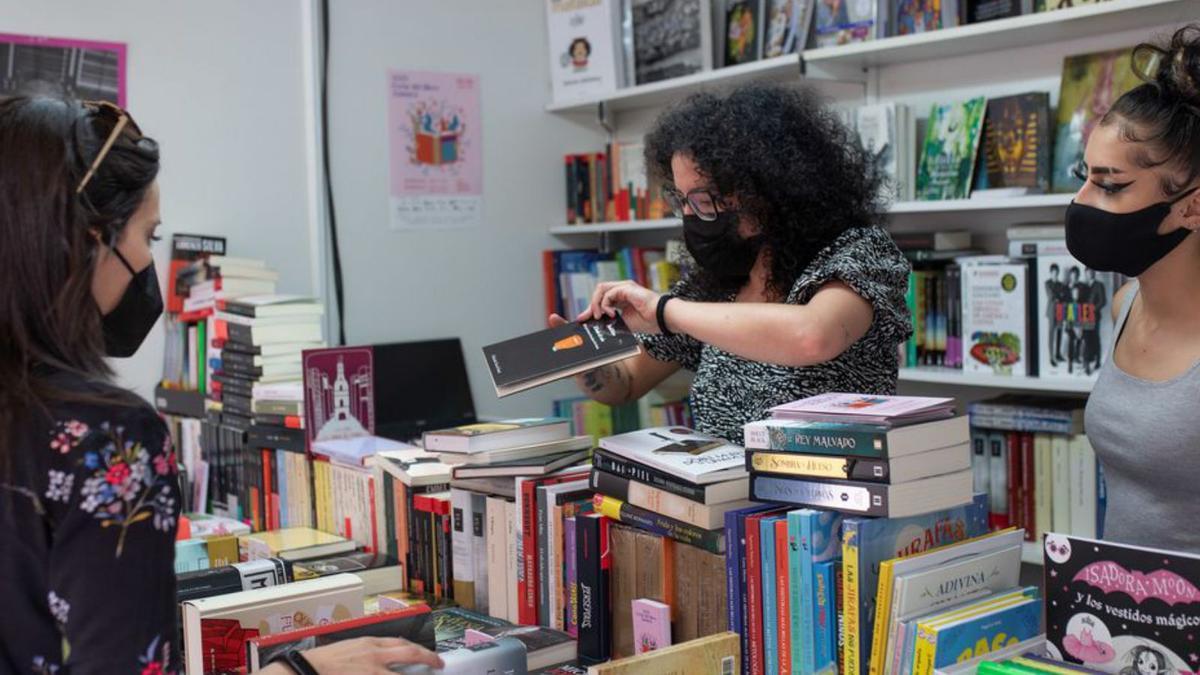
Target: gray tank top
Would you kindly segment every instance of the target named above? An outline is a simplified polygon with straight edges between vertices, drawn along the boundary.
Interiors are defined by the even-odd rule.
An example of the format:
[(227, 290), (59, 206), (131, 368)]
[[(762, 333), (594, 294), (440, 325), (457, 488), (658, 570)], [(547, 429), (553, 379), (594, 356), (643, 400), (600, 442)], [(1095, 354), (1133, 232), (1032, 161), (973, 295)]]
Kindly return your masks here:
[(1103, 469), (1107, 487), (1107, 507), (1103, 536), (1107, 540), (1156, 548), (1200, 553), (1200, 361), (1179, 376), (1163, 382), (1148, 381), (1123, 372), (1116, 364), (1112, 354), (1122, 333), (1139, 288), (1135, 280), (1122, 305), (1114, 332), (1115, 338), (1086, 407), (1085, 428)]

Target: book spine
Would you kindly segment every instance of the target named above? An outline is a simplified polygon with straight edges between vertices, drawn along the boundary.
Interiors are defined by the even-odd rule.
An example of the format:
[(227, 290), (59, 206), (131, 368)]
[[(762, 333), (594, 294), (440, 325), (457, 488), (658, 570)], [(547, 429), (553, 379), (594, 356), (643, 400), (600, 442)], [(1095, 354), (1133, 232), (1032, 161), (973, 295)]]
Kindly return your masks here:
[(784, 424), (774, 424), (769, 420), (747, 424), (745, 430), (745, 441), (747, 449), (830, 456), (852, 456), (884, 459), (888, 457), (888, 439), (886, 431), (871, 431), (863, 429), (841, 429), (799, 428)]
[(726, 584), (726, 612), (729, 629), (744, 635), (744, 631), (740, 630), (742, 613), (739, 598), (741, 571), (741, 565), (744, 548), (738, 533), (738, 521), (746, 515), (739, 511), (730, 511), (724, 515), (724, 529), (727, 545), (725, 556)]
[(645, 483), (674, 494), (702, 503), (706, 503), (706, 489), (701, 486), (682, 481), (663, 472), (636, 464), (601, 450), (595, 450), (593, 454), (593, 466), (598, 469), (631, 480)]
[(917, 634), (913, 664), (912, 675), (933, 675), (933, 667), (936, 651), (936, 632), (928, 624), (922, 623), (917, 626)]
[(801, 658), (800, 662), (801, 672), (812, 673), (816, 671), (816, 649), (814, 641), (815, 631), (814, 621), (815, 607), (813, 576), (814, 550), (814, 522), (816, 513), (800, 511), (796, 515), (799, 534), (799, 547), (798, 556), (799, 560), (800, 612), (800, 626)]
[(546, 490), (542, 488), (536, 491), (536, 500), (537, 554), (537, 625), (553, 628), (551, 605), (549, 558), (552, 544), (548, 536), (548, 511)]
[(731, 624), (729, 628), (738, 632), (741, 637), (741, 647), (742, 655), (741, 668), (743, 675), (750, 673), (750, 613), (749, 582), (748, 555), (746, 528), (747, 516), (738, 517), (736, 524), (737, 532), (737, 538), (736, 542), (739, 556), (738, 573), (738, 586), (736, 590), (738, 598), (739, 623)]
[(1033, 434), (1026, 432), (1021, 432), (1020, 437), (1022, 468), (1022, 506), (1024, 517), (1025, 537), (1027, 541), (1033, 541), (1036, 528), (1035, 489), (1035, 440)]
[(467, 609), (475, 610), (473, 569), (471, 565), (471, 550), (473, 546), (469, 530), (472, 513), (472, 498), (470, 493), (453, 487), (451, 491), (452, 509), (452, 530), (451, 535), (452, 555), (456, 572), (453, 582), (454, 592), (459, 604)]
[(524, 571), (524, 588), (521, 599), (521, 625), (538, 625), (537, 614), (538, 608), (537, 585), (537, 549), (536, 484), (526, 481), (521, 484), (521, 531), (522, 563)]
[(751, 495), (754, 500), (787, 503), (810, 507), (834, 510), (868, 516), (888, 517), (888, 486), (864, 483), (854, 484), (751, 475)]
[(487, 507), (487, 499), (485, 495), (472, 493), (472, 519), (470, 525), (472, 537), (472, 558), (471, 567), (474, 572), (474, 599), (476, 611), (486, 615), (491, 614), (488, 591), (490, 575), (486, 531)]
[(746, 592), (748, 603), (747, 639), (749, 646), (749, 675), (765, 675), (763, 648), (763, 609), (762, 605), (763, 589), (759, 522), (762, 516), (750, 516), (745, 522), (747, 579)]
[(834, 650), (834, 656), (836, 664), (835, 672), (839, 675), (847, 675), (844, 658), (844, 652), (847, 641), (846, 636), (845, 609), (845, 579), (843, 563), (840, 559), (834, 562), (834, 568), (836, 587), (833, 611), (836, 618), (836, 642)]
[(809, 642), (806, 630), (807, 623), (804, 618), (804, 588), (806, 584), (803, 569), (802, 558), (809, 555), (803, 537), (802, 519), (807, 515), (803, 510), (788, 512), (786, 519), (787, 525), (787, 562), (789, 578), (788, 590), (789, 596), (788, 600), (790, 612), (788, 619), (791, 644), (789, 659), (796, 669), (804, 672), (805, 662), (805, 652)]
[(890, 482), (890, 463), (886, 460), (850, 457), (820, 456), (750, 450), (746, 452), (748, 470), (760, 473), (764, 473), (811, 478), (829, 478), (870, 482), (885, 483)]
[(563, 524), (563, 536), (564, 540), (563, 557), (565, 568), (564, 587), (566, 610), (564, 620), (565, 630), (573, 639), (578, 639), (578, 578), (577, 557), (576, 553), (578, 545), (577, 538), (577, 518), (572, 516), (564, 519)]
[(788, 522), (786, 517), (775, 522), (776, 590), (778, 637), (778, 660), (780, 673), (791, 673), (793, 669), (792, 663), (791, 604), (791, 583), (789, 553)]
[(845, 523), (843, 537), (844, 606), (842, 612), (845, 629), (845, 638), (843, 648), (843, 672), (849, 675), (860, 675), (861, 671), (860, 656), (862, 643), (860, 638), (861, 630), (859, 611), (860, 606), (859, 593), (859, 568), (857, 530), (849, 523)]
[(628, 501), (630, 480), (612, 473), (596, 469), (590, 473), (591, 488), (600, 493), (624, 501)]
[(776, 561), (774, 524), (777, 519), (773, 516), (760, 521), (760, 541), (762, 562), (763, 628), (763, 660), (765, 673), (779, 673), (779, 636)]
[(652, 533), (662, 536), (718, 554), (724, 553), (725, 539), (721, 530), (707, 530), (640, 508), (610, 497), (598, 494), (595, 501), (596, 511), (619, 522), (627, 523)]
[(608, 533), (607, 520), (602, 517), (580, 517), (577, 522), (577, 551), (580, 607), (578, 652), (581, 662), (586, 664), (599, 663), (608, 660), (611, 655), (611, 644), (608, 638), (612, 620), (608, 605)]
[(834, 593), (833, 562), (827, 562), (816, 566), (815, 586), (816, 608), (816, 630), (815, 635), (817, 670), (823, 670), (835, 660), (833, 654), (837, 642), (835, 626), (836, 617)]
[(1005, 435), (1007, 467), (1008, 471), (1007, 494), (1007, 511), (1014, 527), (1025, 527), (1022, 498), (1021, 457), (1021, 449), (1019, 437), (1019, 432), (1010, 432)]

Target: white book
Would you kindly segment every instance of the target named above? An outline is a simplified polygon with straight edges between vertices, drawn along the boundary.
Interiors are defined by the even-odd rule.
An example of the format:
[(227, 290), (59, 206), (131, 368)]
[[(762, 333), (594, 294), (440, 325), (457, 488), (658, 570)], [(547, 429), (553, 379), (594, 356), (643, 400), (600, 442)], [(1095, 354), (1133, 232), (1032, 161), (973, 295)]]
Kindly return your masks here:
[(902, 174), (903, 160), (900, 147), (900, 110), (904, 105), (892, 102), (857, 107), (854, 112), (855, 127), (863, 147), (874, 157), (876, 164), (891, 182), (889, 195), (896, 199), (900, 199), (905, 190)]
[(627, 502), (631, 504), (703, 529), (717, 529), (723, 527), (725, 512), (752, 506), (754, 502), (742, 500), (705, 505), (678, 495), (661, 490), (635, 480), (630, 479)]
[(1054, 531), (1053, 506), (1052, 496), (1054, 483), (1053, 466), (1052, 435), (1038, 432), (1035, 436), (1034, 455), (1034, 467), (1035, 473), (1034, 482), (1035, 520), (1033, 531), (1035, 542), (1041, 542), (1043, 534)]
[(1070, 532), (1071, 522), (1071, 479), (1070, 440), (1065, 436), (1056, 434), (1052, 438), (1051, 444), (1052, 462), (1052, 487), (1051, 492), (1052, 510), (1052, 532)]
[(437, 455), (417, 448), (409, 449), (380, 450), (367, 460), (368, 466), (377, 466), (398, 479), (408, 487), (417, 487), (450, 482), (451, 468), (439, 461)]
[(680, 427), (655, 427), (600, 439), (600, 447), (625, 459), (667, 472), (694, 484), (705, 484), (738, 479), (747, 476), (744, 448), (727, 442), (723, 439)]
[(1007, 442), (1004, 434), (1000, 432), (991, 432), (988, 437), (988, 449), (990, 461), (989, 472), (989, 511), (993, 514), (1008, 515), (1008, 451)]
[(330, 461), (349, 466), (361, 467), (366, 466), (368, 459), (382, 452), (403, 453), (421, 450), (412, 445), (377, 436), (361, 436), (352, 438), (318, 441), (312, 442), (310, 450), (312, 454), (327, 457)]
[(1070, 473), (1072, 477), (1070, 531), (1075, 536), (1090, 538), (1096, 538), (1097, 512), (1097, 462), (1095, 453), (1087, 436), (1082, 433), (1073, 437), (1070, 442)]
[[(182, 617), (186, 672), (197, 674), (207, 672), (204, 664), (217, 655), (209, 653), (202, 638), (203, 623), (209, 620), (235, 620), (243, 627), (259, 630), (259, 635), (270, 635), (297, 629), (306, 626), (361, 617), (364, 613), (363, 582), (354, 574), (339, 574), (330, 576), (182, 602)], [(241, 645), (221, 645), (226, 648), (243, 649)]]
[(451, 488), (451, 543), (453, 570), (453, 586), (454, 596), (458, 602), (468, 609), (475, 610), (475, 571), (473, 551), (473, 541), (470, 524), (473, 518), (473, 506), (472, 493), (456, 488)]
[(1023, 263), (998, 263), (968, 264), (962, 266), (964, 360), (964, 372), (1022, 377), (1030, 375), (1029, 358), (1028, 266)]
[(497, 497), (487, 496), (486, 501), (486, 528), (487, 592), (489, 613), (504, 619), (509, 619), (509, 597), (510, 585), (515, 584), (515, 579), (508, 576), (508, 558), (511, 553), (512, 542), (507, 531), (507, 515), (510, 508), (507, 500)]
[(989, 479), (990, 457), (988, 451), (988, 435), (985, 430), (971, 429), (972, 458), (971, 463), (973, 475), (973, 493), (988, 493), (990, 486)]
[(506, 540), (505, 568), (506, 572), (505, 577), (506, 591), (508, 599), (507, 619), (514, 624), (518, 624), (520, 620), (519, 606), (520, 600), (517, 583), (518, 575), (518, 565), (520, 558), (519, 540), (517, 526), (519, 520), (516, 502), (506, 500), (504, 513)]
[(1043, 377), (1067, 377), (1088, 378), (1096, 376), (1107, 354), (1107, 347), (1113, 339), (1113, 322), (1109, 320), (1115, 283), (1113, 275), (1089, 269), (1070, 255), (1064, 240), (1030, 242), (1024, 245), (1023, 254), (1031, 252), (1036, 256), (1038, 287), (1037, 326), (1039, 341), (1039, 375)]
[(590, 99), (608, 94), (623, 86), (620, 46), (618, 39), (620, 32), (620, 0), (598, 0), (582, 3), (571, 0), (545, 0), (548, 35), (549, 67), (553, 100), (558, 103)]

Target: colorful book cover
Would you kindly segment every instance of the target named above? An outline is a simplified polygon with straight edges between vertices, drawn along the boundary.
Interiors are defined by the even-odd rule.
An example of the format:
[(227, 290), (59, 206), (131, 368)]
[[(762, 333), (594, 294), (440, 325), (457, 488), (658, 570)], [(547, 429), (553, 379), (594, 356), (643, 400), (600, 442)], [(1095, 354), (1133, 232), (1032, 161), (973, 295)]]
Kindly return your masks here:
[(1018, 377), (1031, 375), (1034, 371), (1030, 363), (1030, 343), (1035, 337), (1030, 331), (1028, 306), (1029, 266), (1024, 263), (998, 263), (991, 264), (971, 264), (963, 266), (964, 317), (964, 372), (1014, 376)]
[(958, 19), (957, 0), (900, 0), (896, 8), (896, 35), (908, 35), (942, 29), (958, 25)]
[[(900, 652), (894, 655), (895, 668), (892, 672), (901, 675), (913, 675), (917, 667), (932, 668), (935, 645), (935, 628), (980, 615), (993, 610), (1014, 606), (1037, 596), (1037, 587), (1015, 589), (954, 608), (940, 613), (929, 615), (906, 616), (899, 624), (897, 643), (901, 647)], [(979, 651), (984, 654), (991, 652), (990, 646), (976, 645)]]
[(749, 665), (749, 616), (747, 592), (748, 584), (746, 559), (748, 554), (745, 524), (748, 517), (754, 514), (773, 509), (772, 505), (758, 505), (725, 513), (725, 535), (727, 543), (726, 558), (726, 589), (728, 624), (730, 630), (742, 636), (741, 643), (742, 663)]
[(806, 613), (811, 623), (804, 633), (805, 639), (812, 643), (812, 649), (806, 647), (804, 667), (809, 668), (808, 672), (819, 672), (829, 665), (833, 655), (823, 659), (819, 654), (816, 641), (820, 630), (818, 626), (819, 616), (816, 579), (819, 565), (836, 561), (841, 555), (841, 534), (844, 515), (830, 511), (808, 510), (807, 517), (801, 521), (801, 540), (807, 554), (801, 560), (801, 578), (805, 580), (801, 592), (802, 612)]
[(1050, 654), (1056, 658), (1111, 673), (1152, 673), (1195, 672), (1200, 670), (1200, 652), (1195, 635), (1200, 631), (1200, 556), (1156, 550), (1049, 533), (1044, 540), (1046, 584), (1046, 632)]
[(834, 652), (837, 640), (836, 631), (835, 585), (834, 572), (835, 562), (829, 561), (814, 565), (813, 594), (815, 599), (814, 616), (815, 633), (814, 638), (815, 652), (818, 671), (823, 671), (834, 663)]
[(804, 42), (807, 37), (808, 25), (813, 4), (813, 0), (767, 0), (767, 13), (764, 31), (763, 58), (770, 58), (793, 53), (804, 48)]
[(559, 103), (608, 93), (622, 85), (621, 77), (623, 70), (620, 66), (619, 41), (615, 39), (620, 3), (615, 0), (602, 0), (586, 3), (578, 3), (567, 0), (547, 0), (546, 5), (553, 100)]
[[(1120, 49), (1111, 51), (1071, 56), (1064, 59), (1056, 119), (1052, 184), (1054, 193), (1075, 193), (1083, 183), (1072, 172), (1082, 160), (1088, 138), (1103, 116), (1120, 96), (1141, 83), (1131, 66), (1132, 49)], [(1057, 4), (1058, 0), (1047, 0), (1048, 5)]]
[(779, 672), (779, 633), (776, 619), (777, 613), (777, 599), (775, 539), (775, 523), (787, 516), (779, 515), (761, 519), (760, 524), (760, 551), (762, 575), (763, 660), (766, 674)]
[(1039, 281), (1037, 314), (1039, 338), (1046, 340), (1039, 352), (1039, 375), (1047, 377), (1090, 377), (1096, 374), (1103, 364), (1112, 337), (1113, 323), (1108, 319), (1115, 285), (1113, 274), (1089, 269), (1071, 256), (1063, 241), (1037, 243), (1037, 277)]
[(817, 511), (809, 509), (797, 509), (787, 513), (789, 551), (788, 560), (790, 578), (795, 581), (789, 586), (791, 649), (791, 661), (794, 668), (802, 672), (810, 662), (809, 658), (812, 648), (812, 640), (808, 637), (813, 634), (812, 621), (812, 614), (806, 614), (805, 593), (808, 589), (807, 578), (804, 574), (805, 559), (811, 560), (811, 552), (808, 540), (804, 537), (805, 521)]
[(725, 52), (723, 65), (728, 66), (752, 62), (760, 57), (760, 45), (761, 41), (760, 28), (762, 9), (762, 0), (736, 0), (727, 5), (725, 16)]
[(929, 655), (914, 667), (914, 675), (932, 675), (934, 670), (976, 658), (1035, 637), (1041, 633), (1042, 601), (1036, 598), (1032, 598), (1018, 604), (990, 609), (977, 615), (965, 616), (953, 622), (935, 627), (931, 630)]
[(978, 97), (964, 102), (933, 106), (926, 129), (926, 134), (919, 164), (916, 186), (916, 195), (919, 200), (965, 199), (969, 196), (986, 106), (986, 98)]
[(671, 628), (670, 615), (671, 609), (667, 604), (650, 599), (640, 598), (632, 601), (631, 605), (634, 635), (634, 648), (636, 655), (671, 646)]
[(744, 449), (721, 438), (680, 427), (655, 427), (609, 437), (601, 440), (600, 447), (623, 458), (669, 473), (692, 483), (705, 484), (741, 478), (746, 475)]
[[(632, 43), (626, 47), (625, 62), (627, 70), (627, 79), (638, 85), (686, 75), (711, 69), (713, 64), (712, 38), (714, 29), (709, 3), (698, 0), (629, 0), (626, 20), (632, 24)], [(663, 35), (670, 35), (672, 39), (664, 40)]]
[(1050, 122), (1049, 94), (1045, 92), (1034, 92), (988, 100), (984, 126), (983, 153), (986, 170), (987, 188), (1029, 188), (1031, 192), (1043, 193), (1049, 190), (1050, 175), (1051, 145), (1049, 136)]
[(791, 587), (801, 582), (790, 574), (790, 563), (788, 531), (789, 518), (785, 515), (774, 522), (775, 556), (775, 578), (777, 610), (776, 614), (779, 672), (791, 673), (793, 669), (792, 651), (795, 638), (791, 629), (793, 614), (791, 600)]
[(988, 531), (987, 518), (987, 499), (985, 495), (976, 495), (972, 502), (963, 506), (920, 516), (895, 519), (846, 518), (843, 522), (843, 560), (846, 588), (845, 592), (846, 604), (842, 614), (846, 625), (846, 636), (843, 654), (847, 675), (866, 675), (870, 666), (865, 658), (871, 654), (874, 620), (876, 591), (878, 586), (880, 566), (886, 560), (906, 557), (984, 534)]
[(879, 13), (881, 3), (871, 0), (817, 0), (814, 33), (817, 47), (828, 47), (872, 40), (880, 35), (880, 23), (882, 18)]
[(369, 436), (373, 436), (375, 431), (373, 349), (368, 346), (306, 350), (302, 353), (306, 428), (309, 442)]

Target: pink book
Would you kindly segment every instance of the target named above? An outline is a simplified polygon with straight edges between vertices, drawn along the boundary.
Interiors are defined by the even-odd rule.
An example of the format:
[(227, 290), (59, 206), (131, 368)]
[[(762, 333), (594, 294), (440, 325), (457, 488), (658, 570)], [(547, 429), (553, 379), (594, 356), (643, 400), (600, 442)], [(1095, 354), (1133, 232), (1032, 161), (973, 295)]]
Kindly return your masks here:
[(670, 607), (663, 603), (645, 598), (632, 600), (632, 612), (635, 643), (635, 652), (639, 654), (663, 648), (671, 645)]
[(954, 400), (949, 398), (887, 396), (840, 393), (828, 393), (781, 405), (771, 409), (772, 416), (780, 418), (827, 422), (879, 424), (902, 424), (951, 417), (954, 412)]

